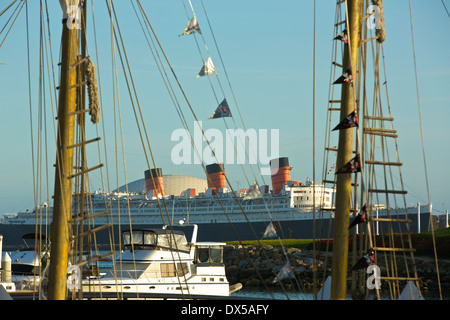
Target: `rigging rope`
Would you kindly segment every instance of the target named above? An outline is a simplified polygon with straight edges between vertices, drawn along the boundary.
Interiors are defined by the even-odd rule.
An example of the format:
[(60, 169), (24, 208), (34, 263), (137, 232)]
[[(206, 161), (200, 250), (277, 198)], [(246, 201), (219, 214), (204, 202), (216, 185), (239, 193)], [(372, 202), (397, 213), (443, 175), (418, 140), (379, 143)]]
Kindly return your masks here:
[[(6, 40), (6, 39), (20, 14), (20, 13), (25, 5), (26, 1), (20, 2), (19, 2), (17, 6), (13, 12), (10, 17), (7, 21), (5, 25), (0, 32), (0, 36), (1, 35), (14, 15), (15, 13), (15, 17), (3, 40), (0, 44), (0, 48), (1, 48)], [(13, 2), (10, 6), (5, 9), (2, 13), (3, 14), (7, 9), (15, 3)], [(19, 11), (16, 10), (18, 10), (19, 8)], [(17, 11), (17, 15), (16, 13)]]
[[(137, 1), (140, 7), (140, 9), (145, 17), (146, 21), (152, 32), (165, 58), (168, 65), (171, 70), (174, 77), (187, 103), (190, 110), (194, 117), (198, 121), (198, 120), (186, 95), (179, 82), (173, 69), (170, 64), (154, 31), (146, 15), (143, 11), (142, 5), (141, 5), (140, 1)], [(229, 181), (228, 177), (225, 176), (225, 178), (235, 199), (236, 199), (240, 209), (243, 213), (243, 214), (253, 233), (258, 242), (259, 241), (256, 235), (255, 231), (251, 225), (245, 212), (239, 200), (238, 200), (235, 192)], [(218, 203), (224, 211), (225, 215), (229, 221), (231, 226), (234, 231), (236, 231), (232, 225), (230, 220), (222, 203), (218, 195), (216, 195)], [(214, 151), (209, 143), (209, 139), (207, 139), (204, 132), (202, 128), (200, 128), (204, 137), (205, 135), (205, 140), (207, 141), (208, 145), (211, 149), (213, 156), (216, 157)], [(192, 136), (190, 134), (191, 142), (193, 144)], [(206, 168), (205, 170), (203, 163), (202, 165), (206, 174)], [(237, 239), (239, 239), (239, 237), (236, 232)], [(259, 274), (258, 270), (255, 271)]]
[[(312, 157), (313, 177), (313, 240), (313, 258), (314, 266), (316, 266), (316, 228), (316, 204), (315, 188), (316, 166), (315, 168), (316, 161), (315, 156), (316, 150), (315, 131), (315, 127), (316, 117), (315, 119), (316, 111), (315, 105), (316, 91), (316, 53), (316, 0), (314, 0), (313, 9), (313, 73), (312, 99), (313, 117), (312, 131), (313, 137), (313, 153)], [(314, 268), (313, 277), (313, 291), (315, 301), (317, 298), (317, 281), (316, 277), (317, 275), (316, 268)]]
[(441, 0), (441, 1), (448, 16), (450, 19), (450, 13), (448, 9), (447, 8), (446, 3), (445, 5), (444, 0)]
[[(431, 206), (431, 199), (428, 180), (427, 166), (426, 162), (425, 149), (423, 129), (422, 120), (420, 100), (419, 88), (417, 67), (415, 47), (414, 33), (413, 26), (412, 7), (411, 0), (409, 0), (410, 25), (411, 30), (411, 34), (413, 54), (414, 67), (416, 88), (418, 108), (419, 119), (421, 138), (423, 159), (424, 165), (426, 185), (429, 206)], [(431, 227), (435, 259), (437, 274), (438, 283), (440, 295), (441, 299), (442, 299), (439, 270), (438, 266), (438, 262), (433, 223), (432, 214), (430, 211), (430, 219), (429, 223)]]
[(6, 7), (1, 13), (0, 11), (0, 16), (2, 16), (10, 7), (11, 9), (11, 7), (14, 3), (18, 1), (19, 0), (13, 0), (13, 2)]
[(88, 59), (86, 66), (86, 74), (88, 83), (87, 85), (89, 100), (89, 106), (91, 118), (91, 121), (95, 124), (99, 122), (100, 113), (100, 109), (97, 84), (96, 69), (91, 59)]
[[(237, 102), (234, 93), (222, 56), (207, 13), (203, 2), (202, 0), (202, 5), (204, 13), (208, 23), (209, 28), (213, 38), (217, 52), (218, 52), (221, 63), (224, 70), (227, 81), (240, 117), (243, 126), (246, 131), (246, 128)], [(280, 223), (277, 215), (277, 211), (274, 207), (273, 200), (270, 194), (269, 199), (273, 213), (277, 221), (281, 234), (284, 238), (284, 231)], [(244, 176), (247, 181), (248, 185), (250, 185), (250, 181), (249, 181), (236, 148), (234, 141), (232, 141), (234, 149), (238, 158), (239, 163), (241, 166)], [(270, 221), (274, 221), (272, 214), (267, 204), (266, 198), (263, 195), (262, 199), (264, 204), (265, 210), (267, 212)], [(289, 261), (280, 238), (280, 233), (275, 233), (279, 241), (287, 260)], [(245, 155), (246, 159), (249, 159), (249, 156), (240, 135), (239, 138), (244, 148)], [(210, 56), (209, 51), (204, 38), (203, 34), (201, 34), (208, 56)], [(219, 85), (223, 95), (225, 96), (223, 88), (219, 79), (218, 75), (216, 75)], [(252, 166), (249, 166), (253, 174), (255, 181), (258, 180)], [(194, 16), (196, 16), (194, 9), (190, 0), (188, 0)], [(254, 154), (254, 150), (251, 141), (249, 141), (249, 146)], [(232, 116), (232, 120), (236, 129), (237, 129), (237, 125), (234, 118)], [(261, 173), (261, 168), (257, 160), (256, 164)], [(224, 117), (223, 119), (224, 123), (227, 129), (229, 129)], [(263, 175), (261, 175), (261, 179), (265, 185), (265, 183)], [(216, 97), (214, 89), (210, 81), (213, 92)], [(195, 35), (194, 36), (194, 37), (198, 47), (198, 44)], [(266, 219), (261, 212), (262, 219)], [(186, 6), (184, 6), (186, 11)], [(248, 221), (249, 225), (251, 223)], [(313, 189), (315, 185), (314, 183)]]
[[(221, 63), (231, 92), (243, 126), (244, 130), (248, 131), (247, 130), (240, 111), (227, 71), (213, 30), (205, 7), (202, 1), (203, 10), (208, 23), (209, 28), (213, 38), (217, 52), (218, 52)], [(244, 169), (243, 164), (237, 152), (237, 149), (233, 141), (232, 141), (234, 149), (238, 157), (238, 161), (240, 165), (248, 185), (251, 185), (247, 175)], [(271, 204), (271, 207), (279, 226), (281, 234), (284, 236), (284, 231), (280, 224), (278, 220), (277, 213), (273, 205), (272, 197), (269, 195), (269, 200)], [(274, 219), (267, 205), (265, 197), (262, 198), (270, 221), (273, 221)], [(245, 145), (242, 139), (241, 135), (239, 135), (239, 139), (244, 149), (245, 155), (245, 159), (249, 160), (249, 156), (247, 150), (245, 150)], [(225, 96), (225, 94), (218, 75), (216, 75), (219, 85), (223, 95)], [(253, 144), (249, 140), (249, 146), (255, 158), (256, 158), (254, 149)], [(256, 182), (258, 180), (252, 166), (250, 166), (250, 169)], [(209, 51), (202, 33), (201, 36), (204, 44), (209, 56), (210, 56)], [(237, 129), (237, 125), (234, 117), (231, 117), (235, 128)], [(189, 0), (190, 6), (195, 17), (196, 15), (192, 5), (191, 1)], [(256, 164), (260, 172), (262, 171), (259, 163), (257, 160)], [(217, 97), (214, 89), (210, 80), (212, 89), (218, 103)], [(264, 185), (266, 184), (265, 180), (263, 175), (260, 175)], [(224, 123), (227, 129), (229, 129), (224, 117), (223, 119)], [(198, 47), (198, 43), (194, 34), (194, 38)], [(186, 11), (186, 6), (184, 6)]]
[(416, 55), (415, 46), (414, 33), (413, 26), (412, 9), (411, 0), (409, 0), (409, 5), (411, 36), (412, 42), (413, 56), (415, 79), (418, 108), (419, 120), (422, 148), (422, 152), (424, 165), (426, 185), (427, 194), (428, 198), (428, 203), (431, 203), (431, 200), (429, 188), (427, 168), (426, 161), (425, 149), (424, 140), (422, 120), (421, 109), (418, 78), (417, 69)]

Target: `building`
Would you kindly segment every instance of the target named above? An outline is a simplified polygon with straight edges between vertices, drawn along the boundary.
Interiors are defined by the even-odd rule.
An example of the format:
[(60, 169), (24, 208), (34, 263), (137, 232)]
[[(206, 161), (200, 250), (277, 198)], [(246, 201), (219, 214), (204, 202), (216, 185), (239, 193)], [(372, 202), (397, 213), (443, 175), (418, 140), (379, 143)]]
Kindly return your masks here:
[[(184, 191), (190, 188), (195, 190), (197, 194), (206, 191), (208, 187), (207, 181), (208, 180), (190, 176), (178, 175), (163, 175), (164, 185), (164, 195), (170, 195), (179, 196)], [(146, 187), (145, 178), (128, 183), (128, 192), (133, 193), (146, 193)], [(126, 187), (122, 185), (119, 189), (120, 192), (126, 192)]]

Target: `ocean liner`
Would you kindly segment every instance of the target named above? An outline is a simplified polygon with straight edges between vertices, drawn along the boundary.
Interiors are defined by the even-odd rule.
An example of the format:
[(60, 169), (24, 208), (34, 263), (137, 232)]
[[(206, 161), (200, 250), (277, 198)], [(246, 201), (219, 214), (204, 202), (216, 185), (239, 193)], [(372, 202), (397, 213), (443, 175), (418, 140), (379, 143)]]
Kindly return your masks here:
[[(211, 164), (206, 166), (208, 181), (208, 189), (204, 192), (198, 192), (193, 188), (187, 189), (180, 195), (169, 195), (165, 193), (162, 168), (145, 170), (146, 194), (134, 194), (122, 192), (100, 193), (91, 193), (89, 198), (95, 217), (95, 228), (113, 224), (116, 243), (122, 230), (129, 229), (131, 224), (133, 228), (159, 228), (165, 225), (194, 224), (199, 225), (199, 241), (222, 241), (253, 240), (273, 237), (302, 239), (329, 238), (333, 225), (333, 197), (334, 189), (315, 183), (309, 179), (304, 182), (291, 179), (291, 169), (288, 158), (281, 158), (271, 161), (271, 178), (272, 186), (264, 185), (254, 188), (244, 189), (234, 192), (226, 187), (224, 164)], [(41, 221), (45, 231), (50, 224), (52, 213), (52, 207), (45, 204), (37, 208), (5, 217), (0, 227), (0, 234), (4, 234), (5, 246), (11, 248), (21, 244), (22, 235), (36, 231), (36, 221)], [(431, 205), (418, 204), (407, 208), (389, 208), (398, 215), (404, 215), (406, 210), (411, 223), (411, 232), (427, 231), (430, 219)], [(96, 240), (99, 245), (110, 244), (110, 234), (105, 230), (96, 233)], [(377, 205), (372, 211), (381, 217), (386, 216), (388, 209), (383, 205)]]

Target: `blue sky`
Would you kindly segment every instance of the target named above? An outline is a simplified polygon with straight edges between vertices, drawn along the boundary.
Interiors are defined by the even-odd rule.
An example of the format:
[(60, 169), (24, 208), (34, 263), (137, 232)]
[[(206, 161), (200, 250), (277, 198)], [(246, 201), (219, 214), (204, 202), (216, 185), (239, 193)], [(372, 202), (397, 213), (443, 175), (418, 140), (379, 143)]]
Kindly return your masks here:
[[(203, 1), (247, 129), (280, 129), (280, 156), (289, 156), (293, 179), (302, 180), (312, 176), (312, 148), (313, 0), (254, 1), (256, 0)], [(425, 1), (413, 0), (412, 4), (419, 86), (429, 187), (435, 211), (447, 209), (450, 204), (448, 191), (450, 147), (450, 20), (440, 0)], [(0, 128), (2, 136), (0, 143), (0, 213), (13, 212), (33, 207), (33, 192), (25, 19), (25, 8), (0, 50), (0, 75)], [(408, 0), (397, 0), (385, 3), (387, 37), (384, 47), (388, 75), (390, 103), (397, 130), (400, 158), (404, 164), (402, 171), (410, 203), (427, 201), (415, 81)], [(172, 132), (181, 127), (181, 123), (159, 75), (129, 1), (116, 1), (116, 8), (137, 88), (156, 162), (165, 174), (181, 174), (205, 177), (200, 165), (175, 166), (171, 160), (171, 151), (176, 143), (170, 140)], [(182, 1), (157, 1), (141, 0), (143, 5), (191, 104), (205, 128), (227, 129), (222, 121), (206, 121), (218, 104), (207, 78), (195, 78), (203, 64), (193, 36), (179, 37), (188, 20)], [(316, 181), (321, 179), (325, 120), (328, 96), (335, 2), (331, 0), (317, 0), (316, 68)], [(111, 56), (109, 27), (104, 1), (94, 0), (100, 63), (98, 67), (102, 83), (103, 106), (105, 115), (110, 171), (115, 172), (113, 117), (111, 90)], [(146, 165), (125, 84), (121, 83), (120, 94), (123, 122), (127, 178), (129, 182), (142, 178)], [(39, 15), (38, 0), (29, 3), (33, 125), (33, 142), (37, 139), (39, 36)], [(194, 9), (232, 111), (236, 110), (200, 1), (192, 0)], [(61, 12), (59, 5), (49, 3), (50, 21), (54, 59), (58, 62)], [(231, 183), (241, 188), (247, 185), (239, 165), (228, 165), (226, 169)], [(50, 99), (47, 95), (47, 128), (49, 145), (54, 141)], [(90, 176), (93, 189), (101, 187), (99, 174)], [(54, 150), (49, 146), (48, 162), (51, 170), (55, 158)], [(95, 57), (92, 33), (89, 37), (89, 54)], [(0, 18), (0, 28), (7, 22), (8, 12)], [(201, 38), (197, 36), (204, 58), (206, 54)], [(117, 186), (116, 179), (111, 175), (111, 190)], [(122, 172), (119, 176), (119, 186), (126, 182)], [(119, 158), (119, 171), (123, 171), (121, 152)], [(215, 85), (220, 101), (223, 97), (219, 88)], [(187, 116), (188, 123), (193, 126), (193, 116)], [(53, 182), (53, 175), (50, 171), (48, 181)], [(184, 1), (190, 14), (189, 2)], [(91, 128), (87, 131), (93, 137), (94, 133)], [(227, 125), (234, 127), (228, 118)], [(189, 114), (184, 103), (184, 113)], [(449, 9), (450, 1), (444, 1)]]

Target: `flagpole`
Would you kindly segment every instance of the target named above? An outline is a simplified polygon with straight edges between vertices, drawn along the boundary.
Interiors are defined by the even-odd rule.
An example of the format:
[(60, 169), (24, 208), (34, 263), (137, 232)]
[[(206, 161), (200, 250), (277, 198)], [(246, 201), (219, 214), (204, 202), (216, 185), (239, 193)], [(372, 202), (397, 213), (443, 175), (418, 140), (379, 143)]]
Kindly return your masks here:
[[(343, 300), (346, 298), (347, 280), (348, 256), (348, 232), (351, 204), (351, 173), (336, 174), (336, 196), (334, 226), (332, 269), (331, 299), (336, 300)], [(343, 66), (343, 70), (349, 70), (356, 76), (357, 55), (360, 38), (361, 21), (360, 20), (363, 0), (347, 0), (347, 29), (349, 41), (344, 49)], [(353, 142), (354, 128), (349, 128), (339, 131), (339, 140), (336, 167), (341, 168), (353, 158)], [(356, 109), (354, 82), (342, 83), (340, 119), (343, 119)]]

